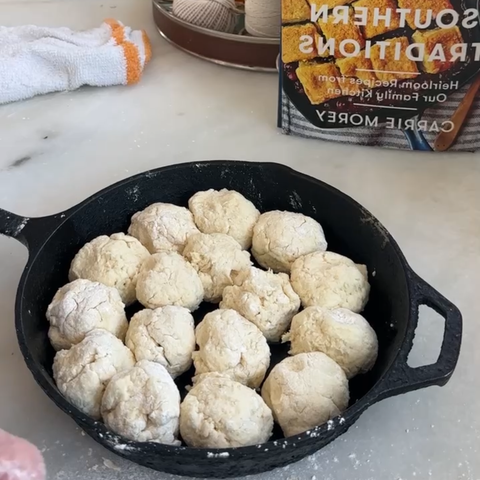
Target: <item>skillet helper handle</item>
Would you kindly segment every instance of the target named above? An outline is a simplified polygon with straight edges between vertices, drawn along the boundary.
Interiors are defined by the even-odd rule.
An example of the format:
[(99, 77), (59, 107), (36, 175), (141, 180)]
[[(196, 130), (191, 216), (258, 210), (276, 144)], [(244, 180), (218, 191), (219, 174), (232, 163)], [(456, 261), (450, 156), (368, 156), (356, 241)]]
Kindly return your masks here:
[(26, 217), (22, 217), (4, 210), (0, 208), (0, 233), (7, 236), (18, 240), (22, 243), (26, 245), (26, 240), (23, 234), (23, 230), (28, 223), (30, 219)]
[[(386, 388), (382, 390), (381, 399), (434, 385), (441, 386), (445, 385), (453, 374), (459, 357), (462, 337), (462, 316), (458, 308), (449, 301), (416, 274), (411, 272), (411, 280), (413, 287), (412, 301), (414, 310), (413, 315), (414, 320), (407, 333), (405, 344), (398, 354), (386, 383)], [(445, 328), (439, 357), (434, 364), (413, 368), (407, 365), (407, 359), (412, 347), (416, 328), (418, 324), (419, 305), (425, 305), (431, 308), (445, 319)]]
[(473, 83), (472, 83), (465, 96), (452, 116), (450, 120), (452, 122), (453, 126), (452, 130), (448, 132), (442, 132), (437, 135), (434, 144), (435, 151), (446, 151), (455, 143), (472, 106), (476, 95), (480, 87), (480, 74)]

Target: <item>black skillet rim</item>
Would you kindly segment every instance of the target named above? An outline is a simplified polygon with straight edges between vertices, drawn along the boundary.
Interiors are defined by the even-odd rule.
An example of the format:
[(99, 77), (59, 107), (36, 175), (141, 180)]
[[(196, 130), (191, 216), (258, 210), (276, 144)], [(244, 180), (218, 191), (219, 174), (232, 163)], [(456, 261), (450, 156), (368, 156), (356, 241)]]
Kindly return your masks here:
[[(288, 166), (272, 162), (253, 162), (230, 160), (207, 160), (209, 161), (187, 162), (166, 166), (150, 170), (119, 181), (97, 192), (75, 206), (56, 215), (29, 220), (30, 222), (56, 220), (54, 228), (50, 232), (33, 251), (34, 255), (30, 255), (20, 281), (15, 304), (15, 324), (18, 342), (26, 363), (35, 380), (52, 401), (79, 424), (88, 425), (96, 434), (100, 443), (107, 443), (120, 456), (129, 459), (129, 454), (152, 454), (172, 456), (188, 452), (197, 456), (202, 455), (210, 461), (226, 461), (255, 454), (263, 450), (281, 449), (291, 446), (315, 441), (315, 438), (329, 433), (333, 439), (341, 433), (337, 430), (349, 428), (364, 410), (379, 400), (388, 389), (382, 389), (382, 384), (392, 371), (400, 354), (401, 348), (393, 358), (389, 367), (367, 393), (340, 415), (332, 419), (333, 424), (323, 424), (301, 434), (261, 444), (243, 447), (218, 449), (181, 446), (173, 446), (162, 444), (133, 442), (113, 433), (101, 422), (91, 419), (66, 400), (57, 389), (48, 373), (32, 359), (24, 338), (22, 323), (22, 310), (23, 296), (31, 265), (35, 262), (43, 247), (68, 218), (89, 203), (97, 199), (109, 191), (125, 186), (146, 176), (154, 176), (162, 172), (194, 165), (201, 167), (215, 165), (229, 166), (254, 165), (259, 169), (270, 168), (281, 169), (292, 175), (299, 176), (339, 195), (359, 209), (366, 216), (372, 219), (374, 225), (381, 230), (401, 262), (407, 286), (408, 304), (411, 304), (414, 280), (414, 274), (399, 246), (392, 236), (372, 214), (355, 200), (334, 187), (306, 174), (299, 172)], [(405, 333), (406, 338), (412, 322), (412, 308), (409, 307)]]

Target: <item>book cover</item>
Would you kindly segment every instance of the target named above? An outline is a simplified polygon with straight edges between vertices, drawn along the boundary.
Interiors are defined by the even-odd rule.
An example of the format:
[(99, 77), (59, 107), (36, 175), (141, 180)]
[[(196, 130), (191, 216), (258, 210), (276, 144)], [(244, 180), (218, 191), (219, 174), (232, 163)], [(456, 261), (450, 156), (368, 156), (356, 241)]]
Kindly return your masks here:
[(462, 150), (471, 151), (480, 148), (480, 135), (475, 134), (480, 122), (480, 105), (476, 97), (480, 82), (480, 18), (477, 0), (296, 0), (282, 0), (282, 40), (281, 45), (279, 126), (288, 134), (358, 144), (429, 151)]

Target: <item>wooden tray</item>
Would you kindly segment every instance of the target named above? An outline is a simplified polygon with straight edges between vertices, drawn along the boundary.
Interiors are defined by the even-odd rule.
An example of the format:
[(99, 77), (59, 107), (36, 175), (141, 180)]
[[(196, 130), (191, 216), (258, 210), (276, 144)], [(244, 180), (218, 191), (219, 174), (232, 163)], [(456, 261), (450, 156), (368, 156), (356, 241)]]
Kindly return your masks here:
[(243, 26), (243, 17), (239, 14), (239, 21), (236, 29), (237, 33), (230, 34), (218, 32), (195, 26), (175, 17), (171, 12), (172, 1), (162, 0), (153, 0), (153, 16), (159, 32), (165, 39), (179, 48), (195, 56), (217, 64), (243, 69), (259, 71), (277, 72), (276, 63), (279, 52), (280, 39), (252, 37), (245, 33)]

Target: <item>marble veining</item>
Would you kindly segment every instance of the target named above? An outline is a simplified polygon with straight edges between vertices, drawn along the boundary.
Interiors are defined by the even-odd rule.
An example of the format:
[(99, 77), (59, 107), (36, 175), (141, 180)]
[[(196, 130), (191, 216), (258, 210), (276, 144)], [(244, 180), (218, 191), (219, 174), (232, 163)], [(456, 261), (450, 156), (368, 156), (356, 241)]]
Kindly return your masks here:
[(19, 167), (30, 161), (32, 158), (32, 156), (28, 155), (27, 155), (16, 160), (11, 163), (8, 168), (14, 168)]

